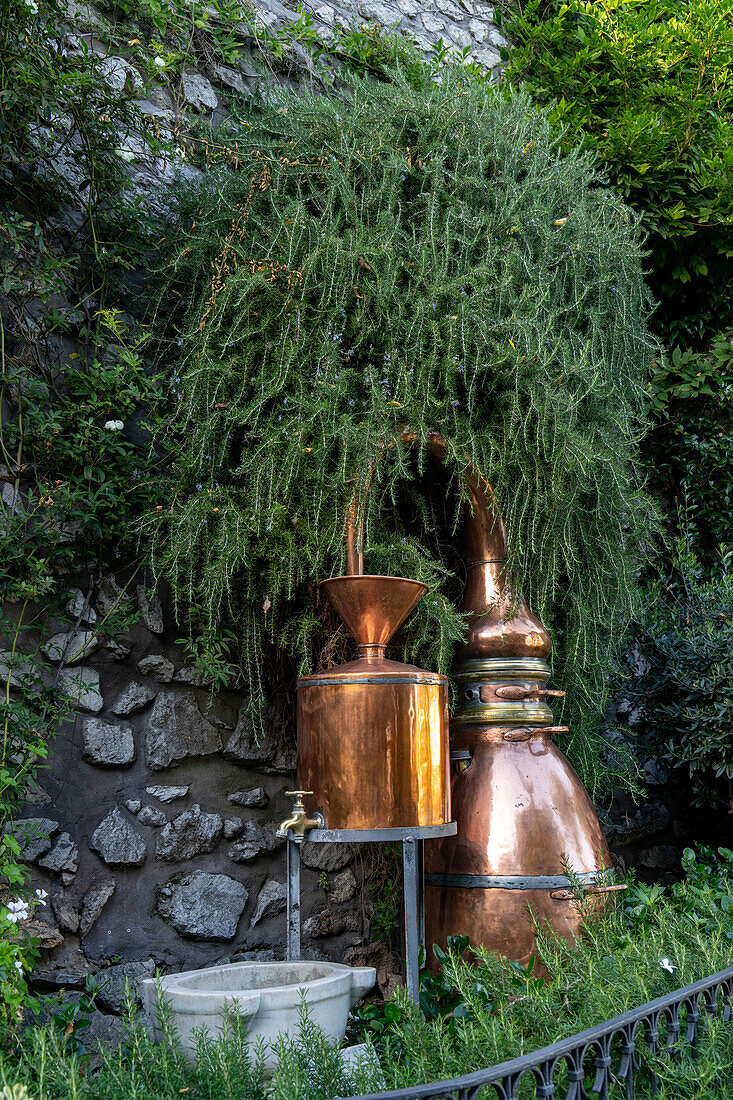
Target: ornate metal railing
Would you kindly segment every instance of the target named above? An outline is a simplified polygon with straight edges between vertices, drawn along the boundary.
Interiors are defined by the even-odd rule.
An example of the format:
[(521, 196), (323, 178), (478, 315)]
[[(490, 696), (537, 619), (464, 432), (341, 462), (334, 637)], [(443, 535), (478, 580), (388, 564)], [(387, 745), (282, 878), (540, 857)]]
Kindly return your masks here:
[[(561, 1041), (505, 1062), (450, 1080), (360, 1096), (357, 1100), (489, 1100), (517, 1100), (521, 1097), (552, 1098), (557, 1100), (609, 1100), (613, 1097), (634, 1100), (636, 1078), (643, 1077), (645, 1094), (655, 1094), (659, 1081), (654, 1071), (655, 1057), (667, 1052), (671, 1058), (678, 1057), (685, 1043), (694, 1058), (704, 1018), (714, 1016), (729, 1024), (733, 1016), (733, 967), (726, 969)], [(652, 1057), (640, 1058), (643, 1049)]]

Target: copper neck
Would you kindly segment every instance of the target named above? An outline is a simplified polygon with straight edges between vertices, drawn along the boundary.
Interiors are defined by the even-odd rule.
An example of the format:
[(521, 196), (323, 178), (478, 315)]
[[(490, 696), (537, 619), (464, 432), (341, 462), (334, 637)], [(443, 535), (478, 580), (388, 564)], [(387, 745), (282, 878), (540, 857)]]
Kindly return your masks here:
[(386, 645), (382, 644), (376, 644), (362, 643), (357, 646), (358, 657), (367, 661), (376, 663), (384, 659), (386, 651)]
[[(550, 653), (551, 641), (547, 630), (530, 611), (524, 599), (513, 592), (507, 564), (506, 531), (490, 483), (478, 473), (471, 464), (464, 471), (464, 483), (469, 501), (464, 524), (467, 576), (462, 609), (470, 615), (467, 638), (456, 654), (459, 661), (500, 657), (532, 657), (546, 660)], [(376, 461), (370, 468), (361, 489), (356, 492), (350, 504), (346, 528), (346, 560), (348, 574), (363, 575), (364, 504), (374, 473)], [(438, 433), (430, 433), (424, 441), (406, 431), (385, 445), (385, 450), (396, 443), (424, 446), (430, 456), (442, 462), (446, 456), (446, 445)]]

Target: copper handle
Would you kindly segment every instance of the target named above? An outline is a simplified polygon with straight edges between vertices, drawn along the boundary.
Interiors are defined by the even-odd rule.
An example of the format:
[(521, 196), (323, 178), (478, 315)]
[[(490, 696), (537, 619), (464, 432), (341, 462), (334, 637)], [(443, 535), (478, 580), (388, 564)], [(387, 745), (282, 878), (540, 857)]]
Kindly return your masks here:
[[(493, 695), (499, 698), (516, 701), (537, 697), (554, 697), (561, 698), (565, 696), (565, 691), (553, 689), (537, 688), (525, 688), (518, 685), (501, 685), (493, 689)], [(481, 685), (480, 690), (480, 698), (482, 702), (490, 702), (492, 697), (492, 689), (489, 685)]]
[[(628, 888), (627, 884), (614, 884), (605, 886), (595, 885), (591, 885), (584, 889), (582, 893), (595, 895), (623, 891)], [(550, 897), (556, 900), (577, 900), (577, 895), (570, 889), (551, 890)]]
[(569, 732), (569, 727), (565, 726), (538, 726), (534, 727), (518, 728), (504, 732), (502, 735), (503, 740), (511, 743), (522, 742), (528, 740), (535, 734), (543, 734), (551, 736)]

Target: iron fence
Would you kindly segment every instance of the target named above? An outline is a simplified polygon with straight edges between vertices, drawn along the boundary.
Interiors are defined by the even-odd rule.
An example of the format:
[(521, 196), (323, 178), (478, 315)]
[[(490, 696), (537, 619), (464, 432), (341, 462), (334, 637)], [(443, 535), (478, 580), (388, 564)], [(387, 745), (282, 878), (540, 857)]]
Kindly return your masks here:
[(696, 1055), (702, 1020), (713, 1015), (729, 1024), (733, 1016), (733, 966), (568, 1038), (517, 1058), (450, 1080), (359, 1096), (356, 1100), (519, 1100), (520, 1095), (555, 1100), (608, 1100), (611, 1095), (633, 1100), (635, 1093), (635, 1075), (643, 1072), (649, 1092), (653, 1094), (659, 1088), (653, 1059), (640, 1059), (640, 1043), (652, 1057), (669, 1051), (671, 1057), (678, 1057), (685, 1043), (692, 1056)]

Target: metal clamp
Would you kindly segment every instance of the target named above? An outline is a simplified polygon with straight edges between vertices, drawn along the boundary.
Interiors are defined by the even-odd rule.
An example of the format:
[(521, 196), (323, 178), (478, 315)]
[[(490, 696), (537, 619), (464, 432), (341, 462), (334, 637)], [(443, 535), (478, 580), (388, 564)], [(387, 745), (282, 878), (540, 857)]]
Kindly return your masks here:
[(569, 732), (569, 727), (565, 726), (538, 726), (532, 727), (518, 728), (506, 731), (502, 735), (502, 739), (507, 742), (514, 743), (527, 741), (533, 736), (540, 734), (551, 736)]
[[(519, 685), (506, 684), (496, 687), (493, 694), (499, 698), (514, 701), (529, 699), (554, 698), (564, 698), (566, 694), (564, 690), (548, 689), (538, 687), (526, 688)], [(480, 690), (481, 702), (487, 702), (491, 701), (490, 687), (483, 685)]]
[[(614, 884), (612, 885), (591, 885), (583, 888), (582, 895), (597, 895), (615, 892), (624, 891), (628, 889), (627, 884)], [(580, 900), (577, 892), (570, 889), (551, 890), (550, 897), (555, 900)]]

